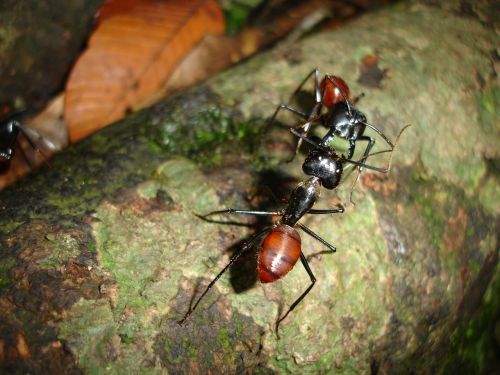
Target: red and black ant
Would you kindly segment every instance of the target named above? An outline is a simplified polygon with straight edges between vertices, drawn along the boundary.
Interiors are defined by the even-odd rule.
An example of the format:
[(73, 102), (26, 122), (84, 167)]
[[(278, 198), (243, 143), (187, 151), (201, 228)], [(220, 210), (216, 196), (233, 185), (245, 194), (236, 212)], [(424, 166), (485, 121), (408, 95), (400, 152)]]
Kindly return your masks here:
[(303, 171), (311, 177), (299, 183), (291, 194), (287, 205), (284, 209), (276, 211), (266, 211), (231, 209), (213, 211), (204, 215), (198, 216), (206, 220), (209, 216), (223, 214), (235, 214), (265, 216), (281, 216), (280, 220), (270, 227), (266, 228), (246, 241), (231, 258), (229, 262), (209, 284), (201, 295), (178, 323), (182, 325), (193, 312), (206, 294), (217, 281), (235, 262), (240, 256), (250, 250), (256, 241), (265, 235), (258, 252), (257, 270), (259, 278), (262, 283), (274, 282), (287, 274), (294, 266), (299, 258), (310, 278), (311, 284), (290, 307), (287, 312), (276, 322), (276, 333), (278, 337), (279, 324), (289, 315), (311, 290), (315, 283), (316, 279), (301, 249), (301, 241), (300, 236), (295, 227), (299, 228), (309, 235), (323, 244), (334, 253), (336, 248), (299, 221), (305, 214), (326, 214), (343, 213), (344, 209), (341, 205), (334, 209), (312, 209), (319, 196), (321, 187), (332, 190), (336, 188), (340, 182), (345, 163), (363, 167), (384, 173), (388, 173), (390, 166), (386, 169), (375, 167), (339, 156), (334, 149), (320, 143), (292, 129), (293, 133), (314, 146), (303, 164)]
[[(292, 99), (301, 89), (313, 74), (315, 80), (314, 89), (315, 104), (309, 114), (307, 114), (287, 104), (280, 104), (277, 108), (270, 120), (270, 125), (274, 122), (278, 114), (281, 110), (285, 109), (299, 116), (307, 122), (295, 127), (303, 130), (304, 135), (308, 135), (309, 130), (313, 124), (321, 124), (329, 129), (327, 134), (323, 138), (323, 143), (327, 144), (331, 142), (336, 136), (349, 142), (349, 146), (347, 154), (347, 160), (353, 157), (357, 141), (366, 141), (368, 144), (364, 151), (362, 160), (366, 160), (371, 150), (375, 143), (375, 139), (364, 134), (367, 127), (379, 134), (390, 147), (390, 151), (394, 149), (395, 145), (375, 126), (367, 122), (366, 116), (352, 105), (358, 101), (360, 97), (356, 97), (351, 101), (349, 87), (342, 78), (328, 74), (320, 81), (320, 73), (318, 67), (307, 75), (291, 96)], [(296, 155), (302, 143), (302, 138), (298, 142), (293, 158)], [(327, 112), (323, 112), (323, 107), (326, 107)]]

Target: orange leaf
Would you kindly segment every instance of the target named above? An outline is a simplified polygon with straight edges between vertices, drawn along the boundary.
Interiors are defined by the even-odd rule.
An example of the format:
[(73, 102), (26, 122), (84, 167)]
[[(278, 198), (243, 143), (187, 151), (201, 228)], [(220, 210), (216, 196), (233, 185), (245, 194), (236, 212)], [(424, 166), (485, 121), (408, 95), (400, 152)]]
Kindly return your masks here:
[(79, 59), (70, 75), (66, 89), (64, 115), (72, 143), (123, 117), (128, 110), (140, 106), (161, 87), (177, 64), (206, 33), (223, 33), (224, 29), (223, 13), (215, 0), (145, 0), (139, 1), (121, 0), (127, 4), (114, 13), (107, 10), (105, 16), (90, 39), (88, 48)]

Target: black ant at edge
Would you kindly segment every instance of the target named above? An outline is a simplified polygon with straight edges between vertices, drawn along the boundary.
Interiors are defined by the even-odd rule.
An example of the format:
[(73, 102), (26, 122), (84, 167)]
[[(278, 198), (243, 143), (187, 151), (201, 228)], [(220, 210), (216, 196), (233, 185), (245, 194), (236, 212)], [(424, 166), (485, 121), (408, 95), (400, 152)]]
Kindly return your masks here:
[(35, 130), (24, 126), (19, 121), (12, 119), (12, 114), (9, 119), (0, 120), (0, 165), (7, 165), (14, 157), (18, 150), (24, 161), (31, 169), (33, 167), (33, 163), (19, 143), (19, 138), (22, 137), (34, 151), (41, 155), (46, 162), (48, 162), (48, 158), (37, 145), (35, 141), (31, 137), (35, 136), (37, 140), (42, 142), (50, 149), (54, 149), (56, 148), (51, 141), (50, 141)]

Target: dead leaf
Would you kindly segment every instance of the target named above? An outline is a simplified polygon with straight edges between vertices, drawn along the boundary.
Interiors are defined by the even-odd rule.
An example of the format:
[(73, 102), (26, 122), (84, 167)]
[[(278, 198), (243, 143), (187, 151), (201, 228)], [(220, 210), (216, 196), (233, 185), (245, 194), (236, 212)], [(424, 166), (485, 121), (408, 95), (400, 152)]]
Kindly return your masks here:
[(256, 21), (257, 26), (248, 26), (235, 36), (219, 35), (212, 35), (208, 36), (184, 58), (182, 62), (177, 66), (156, 99), (194, 84), (205, 79), (253, 54), (283, 37), (292, 31), (293, 37), (287, 38), (285, 44), (288, 46), (309, 31), (315, 25), (323, 20), (330, 12), (328, 6), (324, 4), (324, 0), (313, 0), (305, 2), (299, 2), (293, 6), (289, 5), (286, 12), (271, 11), (272, 15)]
[(138, 1), (124, 0), (125, 2), (118, 13), (109, 12), (106, 7), (100, 17), (100, 23), (89, 41), (89, 46), (79, 59), (71, 73), (67, 84), (64, 115), (66, 121), (71, 142), (75, 142), (102, 127), (123, 117), (127, 111), (139, 107), (162, 86), (178, 62), (208, 33), (224, 33), (224, 23), (222, 11), (215, 0), (186, 0), (181, 2), (172, 0), (146, 0)]

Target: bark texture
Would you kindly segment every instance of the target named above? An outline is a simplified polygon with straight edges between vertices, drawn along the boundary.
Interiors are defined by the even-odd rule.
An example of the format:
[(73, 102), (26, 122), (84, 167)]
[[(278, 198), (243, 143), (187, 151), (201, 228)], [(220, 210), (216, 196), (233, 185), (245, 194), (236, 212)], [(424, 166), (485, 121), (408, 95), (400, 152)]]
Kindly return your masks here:
[[(2, 251), (0, 255), (0, 363), (8, 371), (43, 373), (47, 368), (55, 373), (298, 373), (389, 373), (486, 372), (498, 365), (488, 357), (496, 338), (483, 328), (498, 317), (498, 238), (500, 199), (498, 187), (499, 99), (495, 27), (490, 19), (494, 5), (466, 6), (465, 2), (447, 2), (446, 8), (416, 2), (400, 4), (361, 18), (338, 31), (316, 35), (286, 49), (277, 48), (255, 58), (193, 90), (135, 114), (63, 153), (39, 173), (0, 193)], [(204, 222), (194, 215), (225, 207), (265, 209), (274, 204), (263, 186), (269, 186), (282, 198), (303, 176), (300, 167), (303, 155), (290, 164), (283, 163), (293, 149), (289, 131), (278, 126), (265, 130), (265, 120), (315, 66), (345, 78), (354, 94), (365, 92), (358, 107), (392, 139), (405, 123), (413, 125), (402, 137), (388, 178), (364, 171), (361, 186), (354, 194), (355, 205), (341, 215), (308, 215), (302, 222), (337, 247), (337, 254), (324, 253), (323, 245), (302, 234), (303, 250), (318, 281), (304, 301), (281, 325), (280, 341), (274, 335), (275, 320), (307, 287), (310, 279), (299, 264), (283, 280), (265, 286), (256, 283), (255, 254), (248, 255), (215, 285), (183, 328), (176, 325), (195, 297), (226, 262), (229, 254), (254, 231), (250, 227)], [(472, 327), (484, 330), (476, 333), (483, 339), (467, 346), (463, 334)], [(325, 191), (317, 208), (334, 206), (338, 197)], [(473, 346), (482, 345), (486, 357), (469, 357)], [(262, 225), (247, 216), (226, 219)], [(347, 182), (338, 194), (343, 199), (350, 189)], [(483, 295), (488, 309), (478, 311)], [(293, 124), (285, 115), (280, 121)]]
[(0, 105), (15, 109), (34, 108), (42, 108), (48, 97), (60, 89), (65, 77), (75, 58), (83, 46), (92, 24), (95, 13), (103, 0), (93, 0), (89, 1), (81, 0), (68, 1), (60, 0), (43, 1), (15, 0), (3, 0), (0, 5)]

